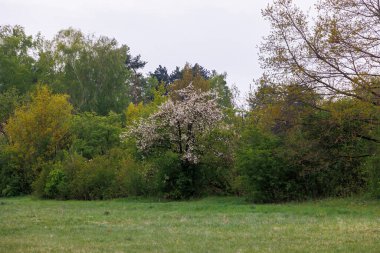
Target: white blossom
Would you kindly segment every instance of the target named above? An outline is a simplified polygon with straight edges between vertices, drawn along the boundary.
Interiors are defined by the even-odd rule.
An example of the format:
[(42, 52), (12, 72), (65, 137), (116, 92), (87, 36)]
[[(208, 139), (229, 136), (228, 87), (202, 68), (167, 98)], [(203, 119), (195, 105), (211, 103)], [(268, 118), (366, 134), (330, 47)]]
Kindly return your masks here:
[(150, 116), (149, 118), (141, 121), (128, 132), (123, 135), (124, 138), (129, 135), (136, 137), (137, 141), (137, 147), (142, 151), (148, 151), (153, 147), (158, 145), (163, 141), (170, 141), (176, 152), (180, 154), (183, 160), (195, 164), (199, 162), (199, 154), (201, 147), (197, 142), (198, 138), (206, 133), (214, 127), (221, 120), (223, 115), (218, 105), (216, 94), (210, 91), (206, 92), (197, 91), (191, 83), (186, 88), (179, 90), (174, 94), (175, 100), (170, 99), (165, 103), (160, 106), (158, 111)]

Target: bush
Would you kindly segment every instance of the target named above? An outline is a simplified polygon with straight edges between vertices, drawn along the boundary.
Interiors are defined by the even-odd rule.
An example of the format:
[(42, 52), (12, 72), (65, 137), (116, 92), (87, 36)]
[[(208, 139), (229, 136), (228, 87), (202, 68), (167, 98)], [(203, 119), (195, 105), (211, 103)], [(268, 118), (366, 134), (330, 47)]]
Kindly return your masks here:
[(44, 193), (46, 197), (53, 198), (66, 199), (68, 196), (68, 182), (67, 177), (61, 167), (62, 166), (55, 166), (57, 167), (52, 170), (51, 170), (47, 178), (44, 190)]
[(186, 177), (183, 173), (181, 165), (181, 160), (178, 154), (171, 151), (166, 151), (160, 155), (156, 155), (156, 157), (151, 158), (150, 162), (152, 163), (152, 166), (156, 168), (157, 174), (156, 178), (157, 182), (158, 191), (166, 198), (171, 199), (180, 199), (188, 197), (191, 193), (188, 192), (191, 184), (190, 179), (186, 179)]
[(104, 155), (111, 149), (120, 146), (121, 120), (121, 116), (113, 113), (111, 113), (107, 116), (99, 116), (94, 113), (85, 112), (74, 116), (71, 126), (71, 132), (75, 137), (71, 149), (80, 154), (87, 159), (91, 159), (99, 155)]
[(180, 199), (187, 199), (192, 197), (196, 197), (201, 195), (205, 185), (205, 175), (201, 164), (190, 164), (185, 162), (181, 159), (179, 154), (169, 150), (158, 152), (151, 156), (147, 162), (150, 166), (150, 170), (153, 174), (150, 178), (149, 185), (154, 186), (150, 189), (156, 188), (155, 195), (158, 193), (167, 199), (179, 200)]
[(106, 157), (102, 156), (98, 156), (91, 160), (85, 162), (82, 167), (78, 168), (74, 178), (70, 185), (71, 187), (71, 193), (73, 198), (78, 199), (92, 200), (99, 199), (107, 199), (111, 198), (116, 197), (112, 187), (115, 187), (115, 181), (116, 175), (113, 167), (109, 167), (110, 163)]
[(368, 185), (369, 189), (369, 194), (373, 197), (379, 199), (380, 199), (380, 149), (378, 149), (376, 153), (372, 156), (367, 159), (366, 162), (365, 166), (367, 173), (368, 171), (369, 179)]
[(39, 177), (33, 184), (35, 195), (42, 197), (60, 199), (81, 199), (85, 200), (106, 199), (119, 197), (136, 196), (150, 193), (149, 187), (147, 187), (145, 166), (132, 159), (124, 150), (118, 149), (112, 149), (105, 155), (101, 155), (94, 157), (94, 159), (89, 160), (75, 153), (74, 154), (66, 153), (62, 162), (46, 163), (41, 166), (41, 172)]
[[(243, 190), (252, 199), (257, 202), (274, 202), (336, 196), (348, 196), (361, 192), (365, 187), (368, 174), (362, 167), (364, 160), (360, 154), (365, 153), (367, 144), (358, 138), (353, 140), (346, 137), (351, 132), (332, 126), (328, 133), (326, 128), (330, 127), (326, 122), (322, 127), (315, 122), (309, 125), (307, 129), (299, 129), (295, 128), (288, 130), (285, 136), (280, 136), (264, 132), (257, 128), (250, 126), (243, 133), (240, 146), (237, 152), (237, 168), (241, 175)], [(327, 139), (332, 131), (336, 131), (335, 136), (343, 136), (338, 139)], [(374, 168), (372, 178), (377, 178)], [(373, 188), (376, 189), (376, 182), (373, 182)], [(377, 164), (375, 160), (373, 164)]]
[(251, 128), (246, 130), (242, 137), (243, 143), (237, 154), (237, 166), (242, 176), (244, 191), (250, 199), (256, 202), (276, 202), (289, 200), (299, 198), (301, 194), (297, 168), (286, 162), (283, 151), (279, 148), (281, 144), (280, 140), (276, 137), (270, 134), (266, 134), (255, 128)]
[(7, 145), (0, 145), (0, 196), (4, 196), (6, 197), (27, 194), (32, 192), (31, 185), (33, 178), (29, 172), (32, 170), (25, 168), (20, 157), (19, 153)]
[(229, 129), (219, 129), (212, 130), (202, 141), (202, 143), (206, 148), (201, 158), (199, 166), (200, 176), (199, 189), (202, 193), (209, 194), (217, 194), (222, 195), (232, 193), (234, 161), (233, 153), (235, 148), (235, 137), (233, 132)]

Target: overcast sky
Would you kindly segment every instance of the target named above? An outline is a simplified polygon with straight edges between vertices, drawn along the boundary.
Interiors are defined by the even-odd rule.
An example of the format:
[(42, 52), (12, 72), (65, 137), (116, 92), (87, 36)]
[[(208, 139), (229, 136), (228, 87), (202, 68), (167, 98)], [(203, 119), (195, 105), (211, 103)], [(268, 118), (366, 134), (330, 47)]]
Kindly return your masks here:
[[(170, 72), (177, 66), (183, 66), (187, 62), (192, 64), (198, 63), (209, 69), (214, 69), (220, 73), (227, 72), (229, 85), (236, 84), (244, 95), (248, 90), (253, 78), (260, 78), (262, 71), (258, 65), (257, 47), (262, 39), (269, 31), (269, 25), (262, 19), (261, 11), (271, 0), (104, 0), (0, 0), (0, 25), (8, 24), (13, 25), (18, 24), (24, 26), (28, 34), (35, 34), (39, 31), (48, 39), (52, 38), (60, 29), (71, 27), (80, 29), (86, 33), (93, 33), (116, 38), (119, 43), (129, 45), (132, 55), (141, 54), (143, 60), (149, 61), (143, 72), (153, 71), (158, 65), (166, 66)], [(314, 5), (316, 0), (295, 0), (305, 11)]]

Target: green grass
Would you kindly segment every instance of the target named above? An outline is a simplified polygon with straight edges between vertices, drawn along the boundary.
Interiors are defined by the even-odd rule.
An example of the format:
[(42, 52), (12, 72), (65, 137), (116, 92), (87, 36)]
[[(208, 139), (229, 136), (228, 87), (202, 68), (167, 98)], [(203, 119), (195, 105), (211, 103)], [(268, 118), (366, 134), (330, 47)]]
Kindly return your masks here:
[(122, 199), (107, 201), (62, 201), (36, 200), (30, 197), (0, 199), (0, 252), (172, 252), (380, 252), (380, 202), (357, 199), (338, 199), (299, 203), (293, 203), (273, 205), (251, 205), (238, 198), (208, 198), (200, 200), (184, 202), (162, 202), (151, 200)]

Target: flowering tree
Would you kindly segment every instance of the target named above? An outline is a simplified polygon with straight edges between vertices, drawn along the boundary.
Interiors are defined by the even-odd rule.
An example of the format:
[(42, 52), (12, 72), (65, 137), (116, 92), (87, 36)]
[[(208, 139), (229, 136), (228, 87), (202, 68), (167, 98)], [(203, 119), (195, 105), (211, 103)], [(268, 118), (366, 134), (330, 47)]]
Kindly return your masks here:
[(191, 83), (186, 87), (173, 93), (175, 99), (170, 99), (159, 107), (158, 111), (145, 120), (142, 120), (128, 132), (124, 134), (124, 137), (132, 135), (136, 137), (138, 147), (141, 151), (145, 152), (155, 147), (159, 147), (169, 143), (171, 149), (181, 155), (182, 161), (186, 164), (197, 164), (199, 161), (199, 156), (202, 151), (202, 147), (198, 140), (216, 126), (218, 122), (222, 119), (222, 113), (218, 106), (216, 94), (210, 91), (204, 92), (195, 89)]

